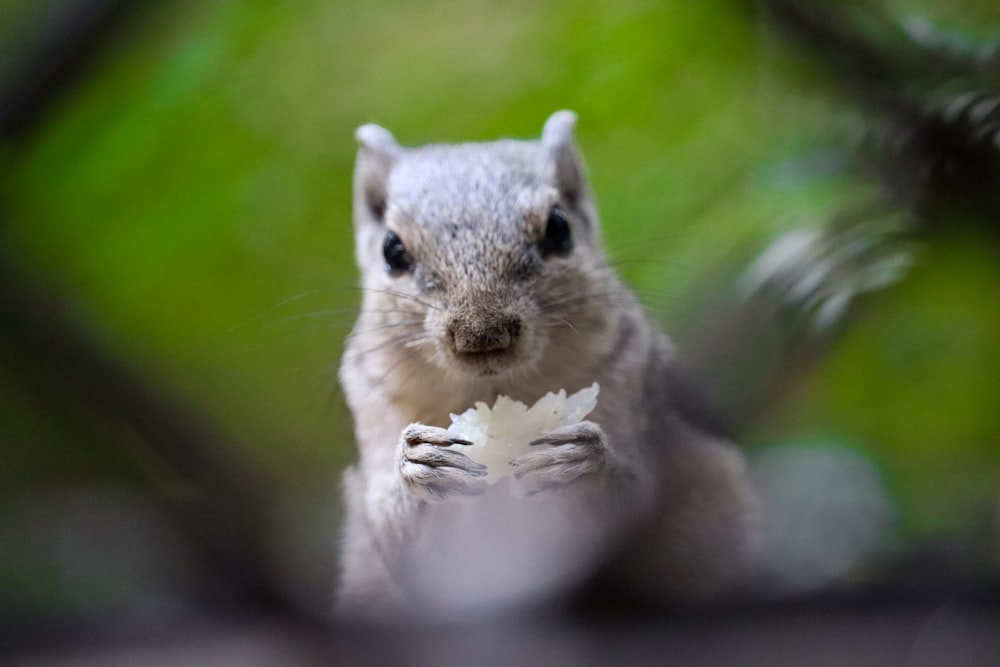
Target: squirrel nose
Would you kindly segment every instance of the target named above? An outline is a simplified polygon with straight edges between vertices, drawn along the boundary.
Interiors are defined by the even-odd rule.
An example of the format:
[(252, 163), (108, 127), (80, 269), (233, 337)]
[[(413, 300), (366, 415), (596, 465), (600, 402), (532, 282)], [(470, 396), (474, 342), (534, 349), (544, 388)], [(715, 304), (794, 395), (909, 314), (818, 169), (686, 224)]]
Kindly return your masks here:
[(448, 327), (447, 332), (455, 351), (461, 354), (471, 354), (503, 351), (513, 346), (520, 336), (522, 325), (520, 318), (513, 316), (495, 315), (491, 314), (485, 317), (473, 318), (455, 318)]

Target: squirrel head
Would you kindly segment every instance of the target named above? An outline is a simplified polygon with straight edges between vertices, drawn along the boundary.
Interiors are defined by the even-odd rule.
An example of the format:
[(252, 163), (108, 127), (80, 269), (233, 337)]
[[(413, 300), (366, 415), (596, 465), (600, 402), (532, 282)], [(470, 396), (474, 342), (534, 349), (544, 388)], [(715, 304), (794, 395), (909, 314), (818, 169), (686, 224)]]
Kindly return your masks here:
[(354, 219), (358, 259), (366, 292), (363, 310), (394, 332), (409, 350), (421, 349), (427, 360), (447, 369), (484, 377), (539, 370), (542, 359), (564, 337), (577, 335), (591, 324), (595, 309), (588, 299), (602, 290), (591, 287), (603, 272), (596, 211), (585, 180), (583, 163), (572, 138), (577, 116), (570, 111), (558, 111), (547, 120), (539, 140), (427, 145), (415, 148), (402, 148), (387, 129), (369, 123), (355, 132), (359, 144), (354, 183)]

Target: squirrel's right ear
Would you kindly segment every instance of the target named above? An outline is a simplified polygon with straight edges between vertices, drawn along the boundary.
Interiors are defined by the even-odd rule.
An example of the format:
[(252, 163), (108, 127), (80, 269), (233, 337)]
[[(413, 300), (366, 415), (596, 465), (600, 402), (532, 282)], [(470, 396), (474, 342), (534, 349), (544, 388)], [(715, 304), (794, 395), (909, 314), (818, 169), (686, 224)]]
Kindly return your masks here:
[(389, 131), (375, 124), (367, 124), (358, 128), (355, 133), (359, 146), (354, 175), (355, 206), (363, 206), (376, 221), (381, 221), (387, 205), (387, 183), (389, 174), (402, 149)]
[(574, 131), (577, 119), (576, 113), (566, 110), (556, 112), (549, 117), (544, 126), (541, 138), (542, 146), (547, 150), (554, 163), (555, 179), (560, 193), (570, 205), (576, 205), (583, 196), (585, 189), (583, 164), (574, 142)]

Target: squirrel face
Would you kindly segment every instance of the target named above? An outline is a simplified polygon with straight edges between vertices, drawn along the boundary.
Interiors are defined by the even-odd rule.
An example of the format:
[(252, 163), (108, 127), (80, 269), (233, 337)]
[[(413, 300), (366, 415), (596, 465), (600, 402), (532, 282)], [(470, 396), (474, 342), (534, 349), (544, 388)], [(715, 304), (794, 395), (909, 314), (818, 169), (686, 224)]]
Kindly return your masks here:
[(365, 125), (356, 132), (360, 145), (355, 175), (355, 232), (365, 294), (364, 313), (408, 349), (419, 348), (426, 360), (444, 369), (483, 378), (539, 370), (554, 347), (569, 348), (593, 317), (594, 277), (600, 275), (603, 262), (597, 243), (597, 218), (582, 176), (583, 168), (571, 138), (575, 115), (559, 111), (547, 121), (540, 141), (514, 141), (401, 148), (389, 132), (375, 125)]

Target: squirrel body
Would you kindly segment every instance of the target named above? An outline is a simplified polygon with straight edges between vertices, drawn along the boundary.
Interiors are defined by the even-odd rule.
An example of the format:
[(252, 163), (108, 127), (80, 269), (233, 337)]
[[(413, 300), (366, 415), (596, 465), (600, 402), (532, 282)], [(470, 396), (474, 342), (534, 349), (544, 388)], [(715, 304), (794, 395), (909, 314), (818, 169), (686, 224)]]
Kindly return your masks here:
[[(355, 422), (358, 460), (343, 476), (346, 510), (336, 606), (345, 615), (380, 617), (411, 613), (448, 616), (538, 602), (572, 589), (599, 571), (624, 589), (657, 601), (708, 597), (726, 589), (744, 572), (756, 544), (756, 500), (742, 454), (733, 445), (698, 428), (681, 413), (673, 347), (606, 263), (600, 241), (597, 215), (573, 138), (575, 115), (564, 110), (549, 117), (539, 140), (400, 147), (389, 132), (375, 125), (361, 126), (354, 184), (354, 224), (363, 291), (362, 309), (345, 350), (339, 375)], [(529, 497), (514, 500), (502, 484), (486, 487), (483, 467), (449, 446), (461, 441), (445, 430), (451, 414), (504, 394), (529, 405), (551, 390), (576, 391), (596, 381), (601, 388), (597, 406), (587, 420), (538, 437), (546, 445), (511, 462)]]

